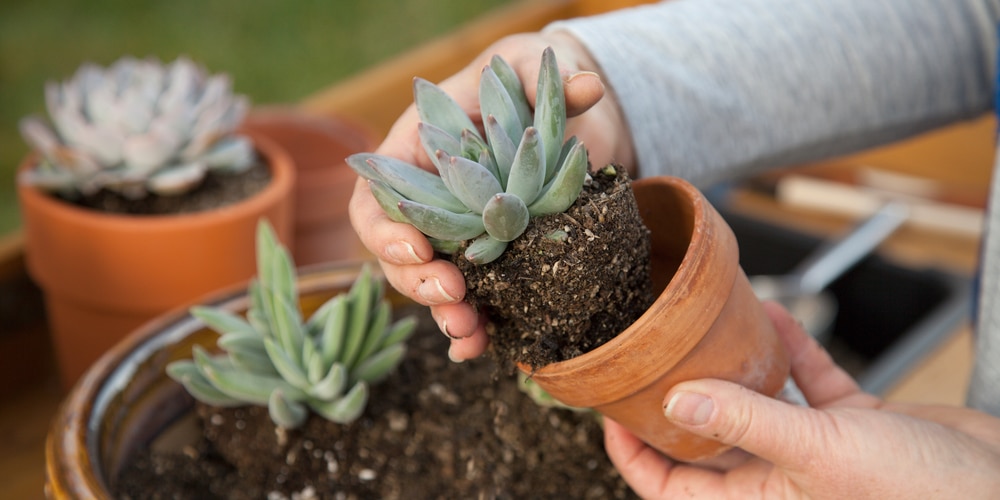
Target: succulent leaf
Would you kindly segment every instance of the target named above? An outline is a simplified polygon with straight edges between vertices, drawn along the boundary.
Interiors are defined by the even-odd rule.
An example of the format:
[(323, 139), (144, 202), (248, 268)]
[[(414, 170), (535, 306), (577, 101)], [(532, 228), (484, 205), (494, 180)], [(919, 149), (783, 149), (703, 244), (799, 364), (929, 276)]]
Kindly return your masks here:
[(488, 234), (499, 241), (508, 242), (520, 236), (528, 225), (529, 219), (529, 211), (523, 200), (514, 195), (505, 193), (500, 193), (491, 198), (484, 209), (482, 218)]
[(491, 66), (485, 66), (481, 74), (479, 92), (480, 109), (483, 116), (494, 116), (512, 142), (518, 141), (522, 134), (523, 128), (513, 101), (508, 94), (507, 90)]
[(477, 236), (485, 231), (484, 223), (480, 215), (472, 213), (459, 214), (440, 208), (406, 200), (402, 200), (398, 205), (400, 212), (409, 220), (411, 224), (425, 234), (432, 237), (445, 240), (455, 240), (460, 241), (472, 238)]
[(415, 106), (422, 122), (434, 124), (454, 137), (459, 137), (463, 130), (476, 130), (475, 125), (468, 115), (454, 99), (438, 87), (430, 82), (421, 78), (414, 78), (414, 90)]
[(389, 331), (388, 329), (391, 318), (391, 307), (386, 301), (374, 307), (374, 314), (369, 323), (367, 331), (364, 336), (363, 343), (357, 359), (364, 360), (372, 356), (383, 344), (383, 336)]
[(349, 305), (345, 295), (338, 295), (329, 302), (331, 309), (324, 322), (321, 337), (321, 348), (323, 359), (326, 364), (332, 364), (340, 357), (347, 334), (347, 321), (349, 313)]
[(462, 241), (444, 240), (439, 239), (428, 236), (427, 238), (433, 249), (437, 252), (450, 255), (457, 253), (462, 248)]
[(217, 341), (217, 345), (226, 352), (233, 364), (242, 369), (270, 375), (277, 374), (267, 353), (263, 340), (255, 333), (247, 334), (243, 332), (230, 332), (222, 335)]
[(168, 375), (179, 382), (197, 399), (208, 404), (221, 407), (239, 406), (245, 404), (242, 400), (231, 397), (215, 388), (201, 373), (192, 361), (182, 360), (171, 364), (167, 368)]
[(557, 161), (561, 146), (564, 140), (566, 123), (566, 106), (562, 80), (552, 48), (548, 47), (543, 51), (541, 67), (538, 82), (534, 120), (533, 126), (538, 129), (546, 156), (547, 177), (552, 177), (553, 173), (558, 166)]
[(345, 396), (331, 401), (319, 401), (313, 400), (308, 402), (309, 406), (316, 412), (328, 420), (338, 423), (348, 423), (358, 418), (364, 409), (368, 395), (368, 390), (366, 382), (357, 382)]
[(484, 123), (486, 133), (493, 155), (493, 159), (497, 167), (497, 171), (499, 175), (498, 179), (503, 186), (507, 185), (510, 169), (517, 151), (517, 145), (507, 136), (506, 132), (495, 117), (491, 115), (486, 115)]
[(302, 341), (302, 365), (305, 370), (309, 385), (312, 386), (319, 382), (327, 373), (327, 368), (313, 338), (308, 336), (303, 336)]
[(340, 363), (333, 363), (323, 378), (309, 389), (309, 394), (314, 397), (323, 400), (328, 400), (333, 399), (342, 394), (347, 385), (348, 375), (347, 369)]
[(542, 189), (546, 172), (545, 170), (543, 145), (536, 130), (532, 127), (528, 127), (524, 131), (512, 165), (505, 192), (518, 197), (526, 204), (533, 202)]
[(195, 306), (190, 309), (190, 313), (196, 318), (200, 320), (215, 331), (222, 332), (226, 334), (233, 333), (247, 334), (251, 336), (256, 335), (256, 330), (242, 318), (230, 312), (220, 309), (201, 306)]
[(438, 127), (428, 123), (420, 123), (418, 126), (418, 134), (427, 156), (435, 163), (440, 173), (441, 167), (438, 163), (439, 159), (438, 152), (443, 152), (446, 158), (452, 156), (458, 156), (463, 154), (463, 146), (459, 139)]
[(405, 199), (403, 196), (381, 181), (375, 180), (368, 180), (369, 187), (380, 206), (386, 213), (387, 217), (395, 222), (410, 223), (409, 219), (399, 211), (399, 203)]
[(498, 193), (503, 192), (503, 188), (492, 172), (477, 162), (460, 157), (452, 157), (448, 162), (447, 175), (451, 183), (451, 187), (455, 195), (467, 207), (476, 213), (481, 213), (489, 199)]
[(371, 355), (361, 363), (358, 366), (355, 371), (357, 379), (369, 383), (376, 383), (380, 381), (389, 374), (402, 359), (406, 351), (406, 345), (397, 343), (390, 345), (379, 351)]
[(417, 325), (416, 319), (413, 316), (401, 319), (390, 326), (382, 341), (381, 345), (386, 346), (403, 343), (407, 340), (414, 331)]
[(296, 428), (302, 424), (306, 419), (308, 415), (308, 410), (302, 404), (286, 399), (280, 389), (276, 389), (271, 394), (269, 398), (268, 405), (269, 415), (275, 424), (283, 428)]
[(484, 264), (492, 261), (499, 257), (507, 247), (508, 243), (504, 241), (497, 240), (488, 234), (484, 234), (470, 243), (464, 254), (469, 261), (475, 264)]
[(266, 405), (271, 392), (275, 389), (281, 389), (287, 396), (298, 400), (306, 397), (303, 392), (281, 378), (243, 371), (226, 362), (226, 358), (214, 358), (208, 355), (204, 350), (196, 349), (194, 353), (195, 363), (202, 375), (217, 389), (230, 397), (260, 405)]
[(529, 207), (529, 212), (534, 216), (538, 216), (562, 212), (572, 205), (579, 196), (584, 181), (587, 176), (587, 161), (586, 152), (582, 142), (575, 145), (570, 151), (566, 159), (565, 164), (557, 173), (556, 177), (546, 186), (536, 202)]
[(353, 366), (361, 351), (368, 331), (368, 326), (374, 301), (372, 276), (369, 269), (365, 268), (354, 283), (348, 294), (348, 300), (350, 304), (350, 315), (343, 353), (341, 357), (345, 365), (349, 368)]
[(508, 94), (511, 98), (521, 125), (522, 129), (532, 125), (533, 121), (531, 107), (527, 100), (525, 90), (514, 69), (502, 58), (498, 56), (493, 56), (490, 62), (490, 66), (493, 70), (506, 89)]
[(281, 345), (273, 339), (268, 338), (264, 340), (265, 348), (269, 358), (272, 362), (275, 369), (281, 376), (285, 380), (297, 387), (310, 387), (310, 382), (304, 368), (296, 358)]
[[(373, 179), (382, 181), (407, 198), (416, 202), (438, 206), (447, 210), (461, 212), (467, 210), (456, 197), (448, 190), (440, 177), (420, 168), (390, 157), (382, 156), (371, 156), (367, 161), (368, 165), (379, 175)], [(359, 175), (365, 176), (362, 171), (357, 171)]]

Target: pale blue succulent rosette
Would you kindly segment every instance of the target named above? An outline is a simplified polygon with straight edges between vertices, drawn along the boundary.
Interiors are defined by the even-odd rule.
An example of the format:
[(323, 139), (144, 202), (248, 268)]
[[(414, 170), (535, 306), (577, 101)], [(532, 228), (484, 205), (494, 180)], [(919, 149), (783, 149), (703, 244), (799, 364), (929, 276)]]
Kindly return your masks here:
[(437, 175), (403, 161), (388, 156), (365, 153), (350, 156), (346, 162), (362, 177), (368, 180), (374, 197), (392, 220), (411, 224), (429, 237), (436, 250), (450, 254), (455, 253), (465, 241), (471, 240), (464, 252), (465, 258), (478, 265), (498, 259), (510, 243), (525, 231), (531, 218), (564, 212), (576, 201), (588, 176), (588, 158), (584, 144), (573, 137), (564, 142), (566, 123), (566, 107), (562, 81), (553, 50), (549, 48), (543, 52), (534, 111), (530, 107), (522, 85), (513, 69), (497, 55), (482, 72), (479, 93), (485, 139), (466, 112), (440, 88), (420, 78), (414, 81), (415, 104), (421, 121), (418, 127), (421, 143), (437, 170)]
[(203, 68), (182, 57), (167, 65), (155, 60), (124, 57), (105, 69), (90, 63), (81, 66), (70, 80), (59, 82), (48, 82), (45, 87), (45, 101), (51, 125), (40, 116), (32, 115), (20, 120), (20, 130), (25, 140), (39, 155), (37, 165), (21, 173), (20, 182), (70, 197), (93, 194), (105, 188), (136, 200), (153, 193), (160, 195), (178, 195), (194, 189), (209, 172), (239, 173), (247, 170), (257, 161), (251, 139), (235, 132), (249, 109), (248, 98), (232, 93), (230, 78), (223, 74), (209, 75)]

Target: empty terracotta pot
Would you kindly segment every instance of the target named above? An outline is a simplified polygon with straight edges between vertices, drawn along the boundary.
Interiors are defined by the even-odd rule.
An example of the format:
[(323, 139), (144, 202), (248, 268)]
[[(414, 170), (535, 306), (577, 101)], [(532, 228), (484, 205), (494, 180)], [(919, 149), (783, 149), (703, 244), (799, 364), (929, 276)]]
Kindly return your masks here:
[[(557, 399), (572, 406), (593, 408), (627, 427), (642, 440), (676, 460), (697, 461), (715, 457), (730, 448), (720, 443), (691, 434), (671, 425), (663, 415), (664, 395), (678, 382), (702, 378), (715, 378), (733, 381), (772, 397), (781, 391), (790, 371), (788, 355), (739, 265), (737, 241), (728, 225), (695, 187), (678, 178), (658, 177), (636, 181), (633, 186), (642, 218), (652, 234), (651, 258), (654, 289), (660, 293), (655, 302), (636, 322), (612, 340), (587, 354), (533, 370), (533, 380)], [(531, 367), (521, 366), (522, 371), (532, 373)]]
[(358, 176), (343, 162), (346, 157), (356, 153), (374, 150), (378, 142), (374, 133), (366, 127), (340, 117), (305, 113), (295, 108), (274, 106), (254, 109), (245, 120), (243, 129), (269, 137), (289, 153), (296, 169), (296, 179), (293, 190), (294, 198), (294, 260), (299, 266), (332, 261), (365, 259), (370, 257), (350, 224), (347, 208)]

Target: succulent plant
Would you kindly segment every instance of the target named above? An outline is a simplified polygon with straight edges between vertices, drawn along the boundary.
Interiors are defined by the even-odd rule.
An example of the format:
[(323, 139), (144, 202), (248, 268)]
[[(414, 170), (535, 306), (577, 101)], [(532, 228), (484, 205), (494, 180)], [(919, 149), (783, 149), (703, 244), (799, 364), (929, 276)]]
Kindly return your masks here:
[(249, 108), (247, 97), (232, 93), (230, 79), (224, 74), (211, 75), (188, 59), (181, 57), (167, 65), (157, 60), (123, 57), (105, 69), (90, 63), (83, 64), (71, 79), (63, 82), (48, 82), (45, 87), (45, 100), (52, 127), (41, 116), (33, 115), (21, 119), (20, 130), (25, 140), (40, 156), (37, 166), (22, 173), (21, 181), (45, 190), (75, 196), (92, 194), (104, 188), (118, 192), (130, 198), (141, 198), (151, 192), (163, 195), (181, 194), (197, 186), (209, 170), (224, 172), (243, 172), (255, 162), (255, 154), (249, 138), (234, 133)]
[(463, 241), (472, 240), (463, 253), (472, 263), (487, 263), (499, 257), (510, 242), (522, 234), (533, 217), (563, 212), (575, 202), (587, 177), (588, 159), (583, 143), (572, 137), (564, 143), (566, 108), (562, 82), (554, 53), (549, 47), (542, 55), (536, 104), (532, 112), (521, 83), (513, 69), (500, 56), (494, 56), (482, 72), (479, 89), (479, 97), (485, 140), (471, 119), (454, 100), (438, 87), (423, 79), (414, 79), (415, 104), (421, 120), (418, 129), (422, 145), (438, 170), (439, 176), (393, 157), (366, 153), (352, 155), (346, 161), (362, 177), (368, 180), (375, 197), (391, 219), (411, 224), (428, 236), (438, 251), (455, 253)]
[(224, 310), (201, 306), (191, 308), (191, 314), (221, 334), (216, 344), (224, 352), (213, 355), (196, 345), (192, 360), (173, 361), (167, 368), (168, 375), (179, 382), (198, 400), (216, 406), (266, 405), (273, 421), (281, 428), (296, 428), (304, 422), (309, 410), (338, 424), (353, 421), (362, 413), (367, 402), (369, 385), (383, 379), (398, 365), (405, 353), (405, 342), (416, 326), (412, 316), (391, 323), (391, 305), (383, 296), (384, 286), (366, 263), (349, 291), (332, 298), (320, 307), (305, 322), (298, 306), (294, 268), (287, 251), (279, 245), (270, 226), (262, 221), (257, 234), (257, 254), (258, 275), (250, 286), (250, 304), (245, 318)]

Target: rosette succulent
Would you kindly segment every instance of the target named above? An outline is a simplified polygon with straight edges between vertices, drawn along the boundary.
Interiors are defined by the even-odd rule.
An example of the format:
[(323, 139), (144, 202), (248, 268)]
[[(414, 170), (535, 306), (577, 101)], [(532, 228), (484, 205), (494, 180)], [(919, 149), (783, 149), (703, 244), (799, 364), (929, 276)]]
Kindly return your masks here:
[(105, 68), (89, 63), (82, 65), (71, 79), (61, 82), (48, 82), (45, 87), (45, 99), (51, 125), (38, 115), (27, 116), (19, 123), (22, 136), (40, 156), (37, 166), (22, 173), (20, 181), (70, 197), (92, 194), (102, 189), (116, 191), (130, 198), (141, 198), (151, 192), (163, 195), (180, 194), (196, 187), (209, 170), (235, 173), (248, 169), (256, 160), (251, 140), (234, 132), (250, 106), (245, 96), (233, 94), (229, 77), (222, 74), (208, 75), (203, 68), (182, 57), (166, 65), (157, 60), (125, 57)]
[(574, 137), (565, 142), (566, 108), (562, 82), (553, 50), (549, 48), (543, 52), (534, 111), (529, 105), (522, 84), (512, 68), (500, 56), (494, 56), (482, 73), (479, 89), (479, 102), (483, 118), (483, 135), (464, 110), (439, 87), (419, 78), (414, 80), (415, 105), (421, 120), (418, 129), (422, 145), (436, 167), (438, 175), (392, 157), (365, 153), (351, 156), (347, 161), (359, 175), (368, 180), (375, 197), (392, 220), (409, 223), (427, 235), (438, 251), (455, 253), (464, 241), (472, 240), (464, 250), (465, 257), (477, 264), (491, 262), (501, 255), (509, 243), (525, 232), (531, 218), (565, 211), (576, 201), (588, 174), (588, 158), (584, 145)]
[(193, 397), (205, 403), (217, 406), (263, 405), (268, 407), (271, 418), (281, 428), (296, 428), (305, 421), (310, 411), (337, 423), (350, 422), (360, 416), (367, 402), (369, 385), (387, 376), (403, 358), (406, 348), (404, 343), (417, 325), (413, 316), (391, 322), (391, 305), (383, 296), (384, 287), (366, 264), (350, 290), (329, 300), (304, 321), (298, 305), (294, 268), (286, 250), (279, 245), (269, 225), (261, 223), (257, 234), (258, 276), (250, 285), (250, 305), (245, 318), (224, 310), (206, 307), (193, 307), (190, 313), (220, 334), (217, 345), (224, 352), (213, 355), (196, 345), (192, 360), (176, 361), (167, 366), (168, 375), (183, 385)]

